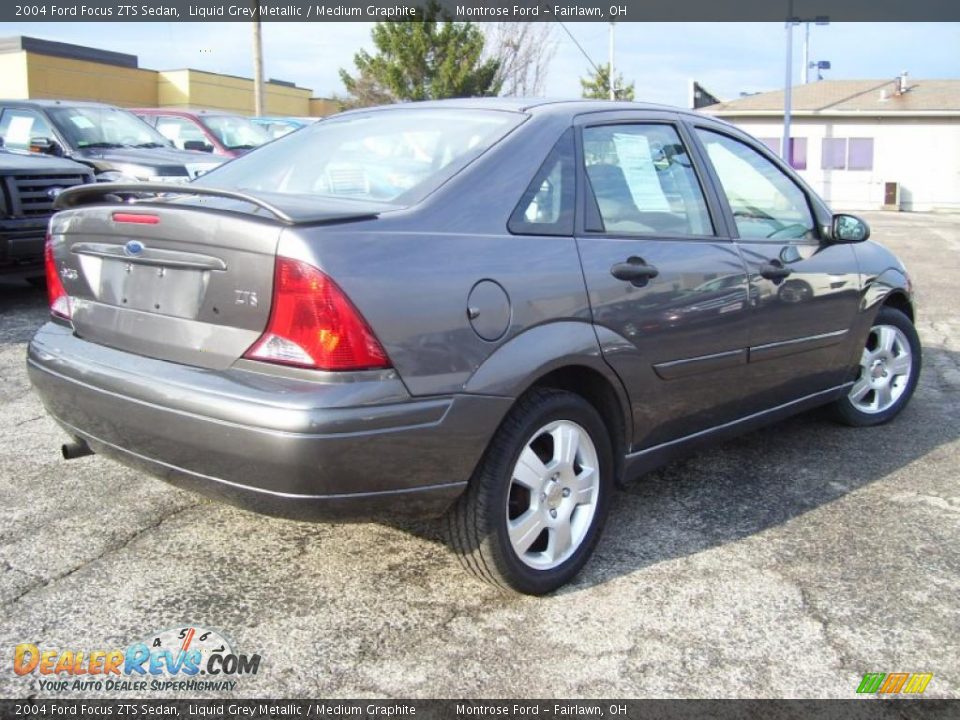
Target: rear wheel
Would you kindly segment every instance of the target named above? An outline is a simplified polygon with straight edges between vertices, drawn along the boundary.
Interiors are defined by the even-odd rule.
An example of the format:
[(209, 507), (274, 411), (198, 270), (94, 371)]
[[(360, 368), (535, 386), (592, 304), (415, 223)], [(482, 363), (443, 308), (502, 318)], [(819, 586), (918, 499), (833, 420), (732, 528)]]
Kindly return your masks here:
[(606, 427), (596, 410), (580, 396), (569, 392), (549, 389), (535, 389), (520, 399), (496, 433), (468, 488), (447, 517), (450, 541), (466, 568), (482, 580), (519, 593), (542, 595), (570, 581), (588, 560), (599, 537), (607, 513), (612, 486), (612, 449)]
[(880, 310), (868, 335), (861, 356), (854, 383), (847, 395), (836, 402), (834, 407), (839, 420), (853, 426), (871, 426), (887, 422), (898, 414), (905, 406), (914, 392), (921, 368), (921, 345), (915, 329), (908, 317), (896, 309), (885, 307)]

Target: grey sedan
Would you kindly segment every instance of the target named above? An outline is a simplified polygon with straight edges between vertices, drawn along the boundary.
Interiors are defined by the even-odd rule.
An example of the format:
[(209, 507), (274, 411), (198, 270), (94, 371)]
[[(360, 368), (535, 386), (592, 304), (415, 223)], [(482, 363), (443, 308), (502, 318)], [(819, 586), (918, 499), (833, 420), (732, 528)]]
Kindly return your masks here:
[(469, 571), (505, 590), (546, 594), (570, 580), (586, 562), (598, 540), (615, 486), (700, 445), (824, 404), (843, 422), (865, 427), (893, 419), (910, 399), (922, 364), (909, 277), (894, 255), (868, 239), (869, 227), (854, 215), (834, 215), (798, 176), (757, 141), (730, 125), (689, 112), (644, 104), (477, 99), (402, 105), (356, 111), (329, 118), (212, 171), (188, 186), (103, 184), (66, 190), (51, 225), (45, 259), (52, 317), (29, 346), (29, 374), (48, 411), (70, 436), (63, 455), (102, 454), (187, 488), (264, 513), (327, 521), (443, 515), (452, 544)]

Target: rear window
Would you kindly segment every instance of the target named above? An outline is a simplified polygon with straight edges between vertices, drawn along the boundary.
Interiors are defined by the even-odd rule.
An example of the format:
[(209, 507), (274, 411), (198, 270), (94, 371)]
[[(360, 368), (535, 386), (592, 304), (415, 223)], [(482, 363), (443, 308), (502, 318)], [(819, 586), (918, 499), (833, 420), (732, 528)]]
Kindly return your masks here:
[(416, 203), (490, 147), (521, 122), (525, 116), (518, 113), (482, 110), (436, 109), (399, 109), (344, 115), (319, 122), (299, 132), (286, 136), (210, 172), (197, 181), (198, 185), (251, 192), (261, 191), (281, 194), (336, 197), (378, 201), (402, 206)]

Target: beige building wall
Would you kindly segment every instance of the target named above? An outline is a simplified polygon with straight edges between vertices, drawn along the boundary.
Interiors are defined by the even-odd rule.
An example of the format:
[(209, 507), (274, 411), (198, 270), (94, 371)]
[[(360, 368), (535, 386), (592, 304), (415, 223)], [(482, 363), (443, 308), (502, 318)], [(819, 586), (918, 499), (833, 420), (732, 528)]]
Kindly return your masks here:
[(308, 115), (312, 117), (326, 117), (340, 112), (342, 108), (339, 102), (331, 99), (315, 97), (309, 100), (309, 110)]
[(22, 52), (26, 57), (26, 71), (29, 97), (33, 99), (52, 99), (56, 98), (104, 102), (124, 107), (152, 106), (157, 104), (157, 71), (125, 67), (95, 62), (42, 55), (31, 52)]
[[(250, 79), (189, 69), (169, 71), (160, 71), (158, 82), (158, 106), (187, 107), (222, 110), (245, 115), (252, 115), (254, 111), (254, 83)], [(310, 114), (310, 90), (271, 83), (265, 83), (265, 115), (303, 116)]]
[[(97, 101), (124, 107), (167, 107), (211, 109), (252, 116), (254, 110), (254, 85), (251, 79), (189, 69), (163, 71), (126, 67), (103, 62), (46, 55), (26, 50), (0, 54), (0, 97), (16, 99), (63, 99), (83, 101)], [(331, 100), (313, 97), (310, 89), (269, 82), (265, 84), (265, 114), (277, 116), (327, 116), (340, 111), (339, 104)]]
[(15, 99), (29, 99), (29, 88), (27, 80), (27, 52), (21, 51), (13, 53), (0, 54), (0, 97)]

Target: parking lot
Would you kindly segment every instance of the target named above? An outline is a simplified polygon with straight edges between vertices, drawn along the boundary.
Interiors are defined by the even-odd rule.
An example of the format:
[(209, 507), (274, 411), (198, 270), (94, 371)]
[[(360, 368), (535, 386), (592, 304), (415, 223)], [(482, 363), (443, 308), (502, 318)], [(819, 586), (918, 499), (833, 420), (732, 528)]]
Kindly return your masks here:
[(0, 697), (78, 697), (40, 691), (37, 674), (18, 678), (9, 666), (13, 645), (24, 642), (66, 649), (116, 649), (165, 629), (192, 626), (220, 630), (238, 651), (262, 655), (259, 674), (242, 678), (228, 695), (271, 697), (853, 697), (864, 672), (933, 672), (926, 696), (960, 698), (960, 293), (960, 215), (867, 214), (875, 237), (892, 247), (909, 266), (918, 291), (918, 327), (925, 346), (924, 371), (914, 401), (892, 425), (863, 430), (838, 426), (818, 413), (807, 414), (669, 465), (618, 492), (607, 530), (594, 558), (574, 583), (552, 597), (508, 598), (466, 576), (434, 526), (318, 525), (266, 518), (199, 498), (98, 456), (64, 463), (58, 450), (65, 438), (31, 392), (24, 367), (25, 344), (47, 315), (44, 292), (26, 286), (0, 285), (0, 633), (5, 650), (0, 673)]

